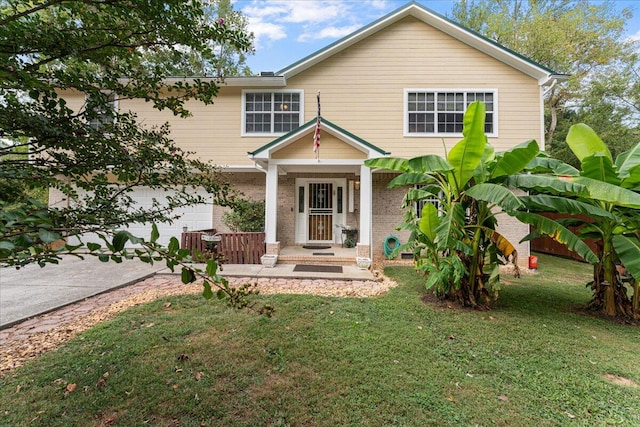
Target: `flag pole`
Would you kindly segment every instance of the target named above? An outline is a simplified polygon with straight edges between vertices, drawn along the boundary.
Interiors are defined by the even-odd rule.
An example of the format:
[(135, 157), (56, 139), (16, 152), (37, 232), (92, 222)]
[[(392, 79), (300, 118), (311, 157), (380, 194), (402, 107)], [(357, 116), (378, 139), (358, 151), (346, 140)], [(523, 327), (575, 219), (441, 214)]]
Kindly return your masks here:
[(319, 163), (320, 138), (321, 116), (320, 92), (320, 91), (318, 91), (317, 96), (317, 115), (316, 126), (314, 131), (313, 140), (313, 150), (315, 154), (316, 159)]

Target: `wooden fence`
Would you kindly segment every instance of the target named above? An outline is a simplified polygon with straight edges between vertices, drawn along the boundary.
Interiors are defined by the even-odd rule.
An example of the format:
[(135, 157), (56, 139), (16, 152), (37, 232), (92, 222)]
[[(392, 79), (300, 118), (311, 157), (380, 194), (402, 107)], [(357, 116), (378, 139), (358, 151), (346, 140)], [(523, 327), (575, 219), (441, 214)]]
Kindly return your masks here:
[[(265, 232), (253, 233), (215, 233), (215, 230), (203, 230), (182, 233), (181, 244), (181, 248), (189, 249), (194, 257), (194, 250), (198, 251), (202, 254), (204, 259), (208, 259), (216, 255), (222, 263), (231, 264), (260, 264), (262, 255), (266, 253), (265, 236)], [(220, 240), (214, 243), (202, 239), (202, 234), (215, 234)], [(196, 261), (203, 261), (203, 259), (199, 259)]]
[[(571, 251), (563, 244), (559, 243), (547, 236), (543, 236), (531, 240), (531, 250), (581, 261), (585, 261), (582, 257), (573, 251)], [(582, 220), (591, 221), (589, 217), (582, 215), (578, 215), (572, 216), (567, 214), (551, 213), (541, 213), (540, 215), (553, 220), (564, 218), (574, 218)], [(597, 241), (593, 239), (587, 239), (586, 243), (594, 253), (598, 254), (600, 250)], [(578, 227), (569, 226), (568, 229), (575, 233)]]

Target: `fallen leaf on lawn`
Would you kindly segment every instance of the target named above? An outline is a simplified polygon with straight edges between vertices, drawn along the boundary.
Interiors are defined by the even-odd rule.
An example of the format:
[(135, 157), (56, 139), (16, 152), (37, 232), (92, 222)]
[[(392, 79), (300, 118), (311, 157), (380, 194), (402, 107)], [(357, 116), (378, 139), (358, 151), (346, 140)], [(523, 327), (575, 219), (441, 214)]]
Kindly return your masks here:
[(202, 378), (204, 374), (201, 372), (199, 372), (195, 374), (195, 377), (194, 375), (196, 381), (200, 381)]
[(187, 360), (189, 360), (189, 356), (183, 353), (178, 356), (178, 360), (182, 361)]
[(104, 379), (108, 379), (110, 375), (109, 372), (105, 372), (103, 375), (103, 377)]
[(21, 390), (21, 385), (18, 385), (16, 388), (16, 393), (19, 393)]
[(97, 383), (96, 386), (96, 387), (101, 388), (106, 386), (106, 382), (104, 378), (100, 378)]
[(508, 402), (509, 401), (508, 397), (504, 395), (500, 395), (499, 397), (498, 395), (498, 399), (504, 402)]
[(166, 302), (164, 305), (165, 308), (167, 308), (171, 307), (172, 303), (171, 305), (171, 302)]
[(176, 367), (174, 367), (174, 369), (176, 373), (180, 373), (183, 372), (183, 369)]
[(473, 375), (469, 373), (467, 373), (466, 376), (469, 376), (467, 377), (473, 378)]
[(173, 384), (172, 388), (175, 390), (177, 390), (179, 388), (179, 384)]
[(71, 383), (66, 385), (66, 391), (70, 393), (71, 392), (75, 391), (77, 384), (75, 383)]
[(495, 320), (496, 319), (492, 316), (489, 316), (490, 321), (491, 320)]
[(155, 326), (155, 322), (154, 324), (153, 322), (146, 325), (147, 328), (151, 328), (151, 327)]
[(454, 335), (449, 335), (448, 338), (452, 340), (456, 338)]
[(576, 416), (568, 412), (565, 412), (568, 417), (572, 419), (576, 418)]

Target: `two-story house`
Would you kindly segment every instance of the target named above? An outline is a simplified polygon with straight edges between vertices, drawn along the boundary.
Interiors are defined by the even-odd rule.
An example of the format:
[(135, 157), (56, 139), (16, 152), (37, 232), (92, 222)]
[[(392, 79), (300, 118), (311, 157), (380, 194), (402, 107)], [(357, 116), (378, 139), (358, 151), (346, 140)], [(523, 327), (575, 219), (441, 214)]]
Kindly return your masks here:
[[(389, 155), (409, 158), (426, 154), (444, 155), (443, 143), (450, 148), (461, 138), (463, 112), (469, 103), (479, 99), (487, 104), (486, 131), (491, 143), (499, 152), (534, 137), (544, 146), (543, 95), (545, 88), (564, 77), (415, 3), (409, 3), (365, 27), (313, 54), (275, 73), (263, 73), (258, 77), (226, 78), (214, 105), (189, 104), (193, 117), (180, 119), (158, 111), (141, 101), (122, 101), (117, 108), (135, 110), (148, 126), (170, 121), (173, 139), (183, 148), (224, 167), (236, 186), (250, 199), (266, 201), (266, 245), (268, 254), (276, 255), (285, 247), (296, 245), (340, 244), (343, 238), (341, 225), (359, 229), (354, 256), (369, 260), (383, 257), (383, 241), (392, 233), (404, 241), (408, 237), (394, 229), (402, 220), (401, 202), (405, 190), (386, 188), (393, 174), (372, 170), (362, 164), (366, 159)], [(187, 212), (181, 221), (160, 231), (162, 236), (179, 235), (184, 226), (194, 229), (216, 228), (223, 231), (222, 208), (205, 206)], [(501, 231), (515, 244), (528, 232), (528, 226), (508, 219), (501, 222)], [(321, 96), (320, 148), (314, 152), (314, 135), (317, 126), (318, 92)], [(528, 243), (518, 245), (519, 260), (526, 262), (529, 252)], [(140, 189), (141, 200), (151, 196)]]

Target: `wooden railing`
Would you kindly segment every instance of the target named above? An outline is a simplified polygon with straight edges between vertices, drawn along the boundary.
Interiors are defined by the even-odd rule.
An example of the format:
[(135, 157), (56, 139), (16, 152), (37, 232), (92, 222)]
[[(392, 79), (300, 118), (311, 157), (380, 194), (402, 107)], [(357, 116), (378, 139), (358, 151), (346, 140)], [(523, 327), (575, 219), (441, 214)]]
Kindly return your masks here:
[[(197, 261), (204, 261), (212, 256), (207, 256), (207, 252), (209, 252), (207, 248), (207, 242), (201, 239), (203, 234), (210, 234), (212, 235), (216, 233), (216, 229), (209, 229), (205, 230), (193, 231), (187, 232), (183, 232), (181, 236), (181, 243), (180, 247), (183, 249), (189, 249), (191, 252), (191, 256)], [(196, 251), (200, 253), (202, 257), (196, 257)]]
[[(189, 249), (192, 255), (196, 261), (201, 262), (212, 257), (217, 256), (223, 264), (260, 264), (262, 255), (266, 253), (265, 236), (265, 232), (251, 233), (215, 233), (215, 230), (200, 230), (202, 231), (183, 232), (181, 240), (181, 248)], [(202, 239), (203, 234), (215, 234), (221, 240), (215, 243), (209, 242)], [(195, 249), (203, 256), (196, 260), (195, 254)]]
[(219, 233), (221, 240), (218, 244), (218, 252), (222, 257), (221, 262), (228, 264), (261, 264), (261, 256), (265, 254), (266, 250), (265, 239), (265, 232), (248, 232), (246, 233)]

